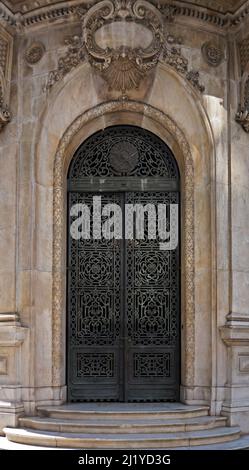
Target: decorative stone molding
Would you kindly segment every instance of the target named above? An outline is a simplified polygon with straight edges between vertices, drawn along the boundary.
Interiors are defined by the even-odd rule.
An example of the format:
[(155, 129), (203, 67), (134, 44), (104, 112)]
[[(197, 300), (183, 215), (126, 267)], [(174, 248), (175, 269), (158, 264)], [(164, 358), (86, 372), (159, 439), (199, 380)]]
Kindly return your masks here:
[[(214, 25), (219, 28), (223, 28), (230, 29), (242, 23), (249, 15), (249, 9), (246, 2), (245, 7), (240, 9), (238, 13), (228, 13), (223, 10), (214, 8), (215, 2), (210, 9), (197, 5), (192, 2), (188, 5), (185, 0), (181, 3), (177, 0), (173, 0), (165, 4), (164, 0), (152, 0), (150, 3), (167, 15), (169, 11), (175, 17), (181, 16), (193, 18), (202, 22)], [(0, 4), (0, 17), (10, 25), (16, 28), (25, 27), (33, 27), (34, 25), (50, 21), (60, 20), (64, 18), (74, 19), (79, 5), (81, 5), (85, 8), (89, 8), (99, 1), (89, 0), (88, 4), (84, 1), (78, 3), (72, 0), (70, 3), (67, 1), (64, 2), (60, 1), (57, 6), (39, 2), (39, 6), (35, 5), (30, 11), (26, 11), (22, 13), (14, 13), (8, 9), (5, 5)]]
[(5, 313), (0, 313), (0, 327), (1, 325), (12, 324), (19, 324), (19, 315), (15, 312), (9, 312)]
[(9, 108), (10, 82), (11, 78), (12, 56), (13, 42), (12, 38), (8, 32), (0, 26), (0, 130), (11, 120), (11, 116)]
[[(205, 88), (199, 81), (199, 72), (188, 69), (188, 59), (183, 57), (179, 45), (183, 39), (167, 34), (167, 29), (162, 14), (146, 0), (104, 0), (91, 8), (86, 14), (86, 9), (78, 9), (78, 13), (82, 21), (82, 31), (81, 36), (75, 36), (66, 39), (67, 51), (65, 55), (59, 59), (58, 68), (50, 73), (44, 89), (48, 90), (74, 68), (87, 59), (91, 65), (109, 85), (109, 89), (120, 91), (124, 97), (126, 92), (137, 87), (149, 72), (155, 68), (159, 60), (162, 60), (181, 74), (200, 92), (204, 92)], [(140, 43), (136, 43), (136, 37), (140, 37), (139, 32), (143, 34), (145, 46), (141, 47)], [(112, 38), (112, 31), (116, 26), (122, 39)], [(172, 18), (168, 10), (166, 19), (171, 22)], [(112, 44), (118, 40), (118, 44)]]
[(213, 67), (217, 67), (221, 64), (224, 59), (224, 52), (223, 48), (219, 45), (212, 41), (207, 41), (209, 42), (205, 42), (202, 46), (202, 55), (204, 59), (207, 64)]
[(237, 346), (244, 346), (249, 347), (249, 321), (248, 321), (243, 324), (238, 325), (234, 326), (230, 326), (226, 325), (220, 328), (221, 337), (225, 344), (230, 347)]
[(149, 118), (155, 122), (160, 124), (173, 136), (181, 150), (184, 160), (184, 169), (182, 177), (183, 183), (184, 214), (183, 218), (184, 234), (184, 253), (183, 260), (184, 280), (183, 291), (185, 318), (185, 374), (183, 381), (185, 386), (194, 386), (195, 368), (195, 276), (194, 215), (194, 168), (192, 155), (187, 141), (183, 133), (172, 119), (161, 111), (141, 102), (125, 100), (117, 100), (101, 104), (85, 112), (76, 119), (66, 131), (60, 142), (55, 156), (54, 167), (53, 206), (53, 279), (52, 322), (53, 346), (52, 356), (53, 370), (53, 386), (61, 386), (61, 373), (63, 353), (62, 345), (63, 327), (62, 313), (63, 307), (65, 272), (64, 259), (64, 229), (65, 225), (64, 202), (65, 187), (64, 160), (66, 152), (74, 137), (87, 124), (95, 119), (111, 113), (127, 112), (135, 113)]
[(25, 57), (26, 61), (29, 65), (34, 65), (39, 62), (42, 58), (45, 52), (45, 46), (40, 42), (34, 42), (36, 43), (32, 43), (28, 48), (25, 53)]

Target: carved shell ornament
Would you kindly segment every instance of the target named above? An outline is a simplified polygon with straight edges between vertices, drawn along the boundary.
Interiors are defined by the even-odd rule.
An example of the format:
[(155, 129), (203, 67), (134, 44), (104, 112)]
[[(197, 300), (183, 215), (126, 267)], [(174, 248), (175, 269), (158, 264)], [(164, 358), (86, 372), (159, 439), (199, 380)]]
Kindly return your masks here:
[(80, 6), (76, 11), (80, 18), (82, 26), (80, 35), (70, 37), (65, 40), (67, 50), (64, 56), (60, 57), (57, 69), (50, 72), (44, 87), (44, 91), (50, 90), (54, 85), (73, 69), (87, 60), (90, 65), (97, 71), (108, 84), (110, 89), (121, 92), (124, 99), (127, 91), (138, 87), (147, 74), (154, 69), (158, 63), (159, 59), (173, 68), (189, 82), (199, 92), (203, 93), (205, 88), (200, 82), (200, 75), (198, 71), (189, 69), (188, 59), (183, 56), (181, 50), (182, 38), (170, 35), (166, 25), (174, 20), (174, 16), (169, 8), (159, 9), (146, 0), (103, 0), (88, 9)]
[[(164, 42), (164, 27), (162, 17), (159, 11), (152, 5), (146, 1), (142, 0), (117, 0), (113, 2), (109, 0), (105, 0), (90, 9), (84, 18), (83, 27), (83, 35), (85, 47), (89, 62), (101, 75), (106, 81), (111, 89), (120, 91), (124, 94), (128, 90), (138, 87), (146, 72), (152, 69), (157, 65)], [(108, 37), (113, 37), (114, 31), (116, 39), (116, 45), (112, 46), (108, 42)], [(144, 47), (138, 46), (136, 38), (140, 38), (142, 33), (144, 40)]]

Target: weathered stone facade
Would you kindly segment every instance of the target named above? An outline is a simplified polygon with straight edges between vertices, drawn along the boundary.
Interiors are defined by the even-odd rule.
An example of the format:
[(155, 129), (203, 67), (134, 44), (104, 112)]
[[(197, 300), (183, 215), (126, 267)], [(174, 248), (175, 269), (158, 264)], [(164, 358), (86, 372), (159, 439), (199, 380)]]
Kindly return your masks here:
[[(181, 400), (187, 404), (210, 405), (212, 414), (228, 416), (230, 425), (239, 424), (244, 433), (249, 433), (249, 185), (249, 69), (248, 2), (199, 2), (195, 8), (188, 2), (124, 2), (120, 1), (86, 2), (77, 0), (30, 8), (24, 6), (35, 2), (0, 2), (0, 275), (0, 429), (7, 425), (15, 426), (21, 414), (35, 414), (37, 405), (60, 404), (66, 402), (65, 356), (66, 284), (66, 176), (70, 161), (79, 144), (96, 131), (115, 124), (133, 124), (150, 130), (162, 138), (173, 151), (180, 168), (182, 185), (182, 309)], [(122, 36), (117, 24), (121, 17), (124, 30)], [(223, 7), (225, 3), (230, 5), (227, 12)], [(216, 12), (213, 3), (220, 4)]]

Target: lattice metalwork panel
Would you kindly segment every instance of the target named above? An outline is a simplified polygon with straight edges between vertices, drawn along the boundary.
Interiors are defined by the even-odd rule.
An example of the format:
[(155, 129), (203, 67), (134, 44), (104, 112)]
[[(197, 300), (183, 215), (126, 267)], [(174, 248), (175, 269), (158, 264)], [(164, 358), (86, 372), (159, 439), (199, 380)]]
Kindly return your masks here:
[[(86, 204), (90, 210), (90, 239), (74, 240), (69, 233), (68, 242), (68, 387), (70, 400), (147, 401), (177, 400), (179, 391), (179, 318), (180, 300), (179, 277), (179, 245), (174, 251), (160, 251), (158, 226), (155, 239), (150, 239), (148, 218), (145, 211), (144, 226), (144, 239), (137, 239), (135, 221), (129, 221), (124, 209), (125, 204), (152, 204), (156, 207), (160, 204), (167, 205), (166, 230), (170, 229), (170, 204), (179, 204), (177, 165), (168, 147), (154, 135), (141, 129), (130, 126), (117, 126), (98, 133), (88, 139), (75, 154), (69, 173), (69, 181), (78, 182), (76, 186), (69, 186), (68, 211), (75, 204)], [(101, 194), (101, 204), (116, 203), (123, 209), (123, 239), (117, 240), (95, 239), (93, 235), (93, 198)], [(130, 223), (134, 231), (134, 239), (125, 239), (125, 231)], [(128, 176), (132, 182), (132, 190), (119, 188)], [(83, 183), (87, 176), (91, 182), (85, 192)], [(163, 181), (167, 181), (167, 191), (162, 191)], [(103, 177), (107, 177), (108, 185), (103, 187)], [(146, 178), (147, 192), (142, 188)], [(116, 179), (117, 184), (109, 184)], [(102, 223), (106, 220), (102, 215)]]
[[(119, 346), (123, 318), (121, 314), (121, 246), (114, 240), (94, 239), (92, 218), (93, 206), (93, 193), (69, 193), (69, 209), (76, 204), (85, 204), (90, 210), (90, 239), (79, 239), (79, 240), (69, 237), (68, 301), (69, 305), (68, 332), (69, 342), (68, 346), (69, 392), (70, 399), (74, 400), (88, 398), (81, 395), (81, 387), (89, 385), (88, 392), (90, 400), (94, 393), (90, 390), (96, 380), (95, 388), (99, 387), (100, 396), (107, 380), (112, 380), (113, 391), (114, 395), (118, 395), (119, 371), (116, 366), (120, 361), (121, 352)], [(119, 204), (121, 196), (112, 193), (102, 195), (102, 204), (115, 203)], [(72, 222), (75, 217), (71, 217)]]
[[(127, 241), (127, 329), (129, 337), (134, 345), (165, 345), (174, 347), (178, 340), (178, 316), (179, 308), (178, 265), (178, 250), (168, 251), (159, 251), (159, 236), (157, 231), (156, 236), (158, 237), (154, 240), (148, 240), (148, 225), (146, 231), (146, 219), (145, 222), (145, 235), (144, 240)], [(162, 204), (170, 205), (178, 203), (178, 193), (135, 192), (131, 193), (127, 193), (126, 202), (130, 204), (142, 203), (144, 207), (149, 202), (155, 205)], [(167, 226), (171, 225), (168, 217)]]
[(170, 353), (134, 353), (134, 377), (170, 377)]
[(101, 354), (101, 353), (97, 354), (91, 353), (77, 353), (77, 362), (76, 366), (77, 370), (77, 377), (114, 377), (114, 354), (112, 353)]
[(159, 139), (149, 132), (142, 129), (131, 126), (116, 126), (97, 133), (86, 140), (77, 151), (72, 163), (70, 170), (69, 177), (71, 181), (88, 176), (97, 177), (124, 176), (153, 177), (159, 176), (168, 178), (173, 180), (178, 178), (178, 170), (169, 148)]
[[(90, 240), (76, 240), (70, 237), (70, 342), (72, 346), (95, 345), (114, 345), (120, 333), (120, 325), (121, 321), (120, 314), (121, 263), (120, 246), (113, 240), (107, 240), (103, 237), (99, 240), (93, 239), (93, 227), (91, 222), (90, 229)], [(93, 199), (93, 193), (70, 193), (70, 198), (69, 203), (70, 207), (75, 204), (85, 204), (92, 209)], [(102, 195), (102, 203), (105, 204), (113, 202), (120, 203), (120, 196), (110, 194), (108, 195)]]

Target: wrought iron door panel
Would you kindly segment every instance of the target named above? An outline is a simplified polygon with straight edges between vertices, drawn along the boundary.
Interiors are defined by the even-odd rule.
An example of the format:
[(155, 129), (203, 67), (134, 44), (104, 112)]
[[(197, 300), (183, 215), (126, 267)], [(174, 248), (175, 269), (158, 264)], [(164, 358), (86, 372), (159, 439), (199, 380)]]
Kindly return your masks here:
[[(69, 400), (90, 399), (94, 400), (105, 399), (119, 400), (122, 393), (121, 387), (123, 379), (120, 373), (120, 366), (122, 362), (122, 345), (121, 341), (122, 327), (121, 302), (122, 298), (121, 275), (122, 269), (121, 244), (113, 240), (93, 239), (92, 224), (90, 224), (90, 240), (76, 240), (69, 236), (69, 273), (68, 277), (69, 293), (68, 297), (70, 313), (68, 324), (68, 333), (69, 343), (68, 348)], [(69, 212), (72, 205), (82, 203), (92, 209), (93, 193), (75, 193), (69, 193)], [(121, 195), (109, 194), (102, 195), (102, 203), (120, 203)]]
[[(162, 400), (169, 399), (176, 400), (178, 396), (179, 366), (178, 362), (179, 346), (179, 296), (178, 249), (170, 251), (159, 250), (159, 237), (157, 231), (155, 240), (148, 239), (148, 225), (145, 218), (144, 239), (128, 240), (126, 250), (126, 318), (125, 322), (127, 338), (126, 349), (126, 361), (128, 365), (126, 384), (126, 397), (127, 401), (140, 400)], [(177, 192), (132, 192), (126, 194), (126, 202), (133, 205), (139, 203), (145, 207), (147, 203), (152, 203), (156, 208), (158, 204), (165, 204), (168, 208), (170, 204), (178, 204), (179, 197)], [(166, 224), (170, 225), (169, 215)]]
[[(158, 401), (179, 399), (179, 325), (180, 311), (179, 264), (179, 250), (163, 251), (159, 249), (159, 238), (150, 241), (145, 223), (145, 240), (116, 240), (94, 239), (92, 226), (89, 240), (75, 240), (68, 236), (68, 396), (69, 400)], [(90, 137), (79, 147), (70, 166), (68, 178), (68, 212), (73, 204), (84, 203), (91, 207), (94, 195), (102, 196), (101, 204), (114, 203), (122, 206), (126, 202), (131, 204), (140, 203), (144, 205), (150, 203), (179, 204), (179, 174), (176, 162), (169, 148), (158, 138), (148, 131), (132, 126), (113, 126)], [(123, 227), (128, 221), (123, 219)]]

